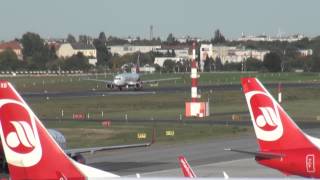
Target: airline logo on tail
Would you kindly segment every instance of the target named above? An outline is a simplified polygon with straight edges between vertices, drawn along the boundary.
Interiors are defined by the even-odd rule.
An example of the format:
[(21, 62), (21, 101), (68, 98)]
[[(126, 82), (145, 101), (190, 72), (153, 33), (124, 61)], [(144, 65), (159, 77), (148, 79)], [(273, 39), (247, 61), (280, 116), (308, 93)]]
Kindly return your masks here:
[(283, 134), (283, 127), (277, 104), (273, 98), (268, 94), (264, 92), (258, 91), (250, 91), (245, 94), (248, 103), (249, 101), (250, 103), (249, 109), (251, 116), (255, 118), (253, 119), (252, 119), (255, 131), (258, 139), (266, 141), (275, 141), (279, 139)]
[[(15, 100), (9, 99), (2, 99), (0, 102), (0, 119), (1, 121), (0, 126), (1, 132), (0, 130), (1, 139), (4, 141), (3, 146), (4, 150), (7, 154), (6, 156), (9, 164), (20, 167), (28, 167), (36, 165), (40, 160), (42, 156), (42, 148), (40, 142), (39, 137), (36, 126), (35, 119), (36, 118), (29, 108), (24, 104)], [(16, 113), (11, 113), (14, 111)], [(23, 159), (23, 161), (20, 160)]]

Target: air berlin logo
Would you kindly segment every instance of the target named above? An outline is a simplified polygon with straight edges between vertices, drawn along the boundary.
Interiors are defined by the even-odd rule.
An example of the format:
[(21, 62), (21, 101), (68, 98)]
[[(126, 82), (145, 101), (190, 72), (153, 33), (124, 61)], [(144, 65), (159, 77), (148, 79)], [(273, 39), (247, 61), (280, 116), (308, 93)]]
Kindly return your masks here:
[(246, 97), (253, 123), (256, 134), (258, 139), (266, 141), (274, 141), (280, 138), (283, 134), (283, 127), (278, 109), (277, 104), (270, 95), (264, 92), (258, 91), (253, 91), (246, 93)]
[(34, 148), (36, 144), (36, 141), (32, 130), (29, 124), (23, 121), (11, 121), (10, 123), (13, 125), (16, 131), (17, 132), (10, 132), (7, 137), (6, 140), (10, 148), (15, 148), (21, 144), (25, 147), (28, 148)]
[(1, 119), (0, 128), (1, 138), (5, 141), (1, 144), (3, 144), (3, 148), (6, 154), (7, 160), (9, 164), (20, 167), (28, 167), (33, 166), (39, 162), (42, 156), (42, 150), (36, 125), (35, 116), (31, 110), (26, 105), (21, 102), (16, 101), (11, 99), (4, 99), (0, 101), (0, 121)]
[(268, 107), (262, 107), (258, 108), (262, 111), (262, 115), (259, 115), (256, 119), (256, 124), (261, 128), (265, 127), (267, 125), (271, 127), (275, 127), (277, 126), (275, 122), (276, 122), (277, 116), (275, 112), (272, 108)]

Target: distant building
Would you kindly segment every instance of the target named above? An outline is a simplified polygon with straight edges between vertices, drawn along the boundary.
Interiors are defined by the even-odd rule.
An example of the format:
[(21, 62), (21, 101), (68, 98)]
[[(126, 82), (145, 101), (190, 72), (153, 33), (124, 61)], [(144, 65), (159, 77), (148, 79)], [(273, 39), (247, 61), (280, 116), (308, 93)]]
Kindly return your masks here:
[(177, 62), (185, 60), (184, 58), (174, 57), (155, 57), (154, 64), (156, 64), (160, 66), (161, 67), (163, 67), (164, 62), (167, 60), (171, 60), (175, 62)]
[(184, 43), (192, 41), (196, 42), (200, 42), (201, 40), (201, 38), (186, 36), (178, 38), (177, 37), (177, 41), (180, 43)]
[(162, 47), (160, 45), (144, 46), (126, 45), (115, 45), (113, 46), (108, 46), (109, 49), (112, 54), (117, 54), (121, 56), (125, 55), (126, 54), (139, 52), (143, 53), (147, 53), (151, 51), (153, 51)]
[(92, 66), (96, 66), (97, 62), (97, 59), (93, 58), (89, 58), (91, 59), (88, 59), (89, 64), (94, 65)]
[[(155, 72), (155, 70), (156, 70), (154, 66), (150, 66), (149, 64), (144, 65), (146, 66), (139, 67), (139, 71), (143, 73), (151, 73), (151, 74)], [(136, 72), (136, 68), (134, 65), (131, 69), (131, 72)]]
[(313, 55), (313, 50), (311, 49), (302, 49), (298, 50), (298, 53), (299, 55), (304, 57)]
[(22, 50), (23, 48), (19, 41), (14, 40), (14, 41), (5, 42), (0, 44), (0, 52), (2, 52), (8, 49), (12, 50), (16, 55), (17, 55), (18, 59), (22, 60), (23, 58)]
[(160, 48), (162, 49), (157, 49), (154, 51), (162, 54), (165, 55), (169, 52), (170, 53), (174, 52), (175, 56), (176, 57), (188, 59), (192, 58), (191, 57), (191, 55), (189, 53), (189, 48), (182, 48), (170, 49), (166, 49)]
[(305, 38), (305, 36), (301, 34), (297, 34), (286, 36), (281, 36), (273, 37), (265, 35), (260, 35), (256, 36), (252, 35), (246, 35), (242, 34), (242, 36), (237, 40), (240, 41), (272, 41), (282, 41), (293, 42), (301, 40), (304, 38)]
[(211, 44), (202, 44), (200, 47), (200, 60), (201, 64), (204, 64), (204, 61), (208, 58), (214, 58), (212, 59), (220, 58), (222, 63), (224, 64), (227, 62), (232, 63), (236, 63), (241, 62), (246, 59), (249, 58), (254, 58), (262, 61), (263, 60), (265, 55), (271, 51), (265, 50), (254, 50), (242, 48), (240, 48), (232, 46), (214, 46)]
[(56, 52), (58, 57), (62, 58), (71, 57), (71, 56), (76, 54), (80, 52), (85, 56), (89, 57), (93, 57), (95, 58), (97, 57), (96, 53), (97, 53), (95, 48), (92, 44), (76, 43), (63, 43), (65, 44), (61, 44), (59, 48), (58, 48)]

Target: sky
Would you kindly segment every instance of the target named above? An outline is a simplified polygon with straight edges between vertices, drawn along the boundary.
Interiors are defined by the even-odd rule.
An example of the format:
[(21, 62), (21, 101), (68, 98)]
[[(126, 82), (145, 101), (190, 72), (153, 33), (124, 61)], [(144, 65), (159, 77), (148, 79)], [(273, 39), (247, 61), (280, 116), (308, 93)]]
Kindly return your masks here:
[(0, 0), (0, 40), (10, 40), (16, 38), (20, 38), (26, 32), (33, 32), (38, 33), (44, 38), (65, 38), (69, 33), (75, 35), (84, 34), (97, 37), (99, 32), (103, 31), (109, 36), (128, 37), (128, 36), (145, 38), (149, 38), (149, 31), (150, 25), (153, 25), (153, 36), (165, 39), (169, 33), (173, 33), (175, 37), (181, 37), (187, 35), (208, 39), (212, 37), (216, 29), (220, 29), (227, 39), (235, 39), (241, 36), (241, 33), (256, 35), (265, 33), (269, 35), (277, 35), (279, 31), (285, 34), (303, 33), (307, 36), (312, 37), (320, 35), (320, 15), (319, 10), (320, 4), (320, 0)]

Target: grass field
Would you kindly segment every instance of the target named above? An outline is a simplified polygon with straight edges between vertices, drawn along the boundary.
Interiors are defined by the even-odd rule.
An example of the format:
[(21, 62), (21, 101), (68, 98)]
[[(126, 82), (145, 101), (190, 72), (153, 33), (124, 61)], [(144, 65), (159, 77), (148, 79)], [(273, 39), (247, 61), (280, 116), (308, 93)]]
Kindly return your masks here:
[[(228, 136), (232, 137), (241, 133), (245, 133), (249, 130), (245, 127), (225, 126), (214, 126), (199, 124), (185, 124), (181, 123), (177, 124), (165, 123), (112, 123), (111, 127), (105, 128), (102, 126), (100, 122), (80, 121), (66, 121), (62, 122), (54, 121), (45, 121), (44, 124), (48, 127), (57, 129), (63, 133), (67, 137), (68, 148), (85, 147), (101, 146), (121, 144), (127, 144), (147, 142), (151, 141), (154, 127), (155, 130), (157, 143), (182, 143), (194, 140), (198, 140), (210, 138), (216, 138)], [(137, 133), (146, 133), (146, 139), (137, 139)], [(166, 136), (166, 131), (174, 131), (174, 136)]]

